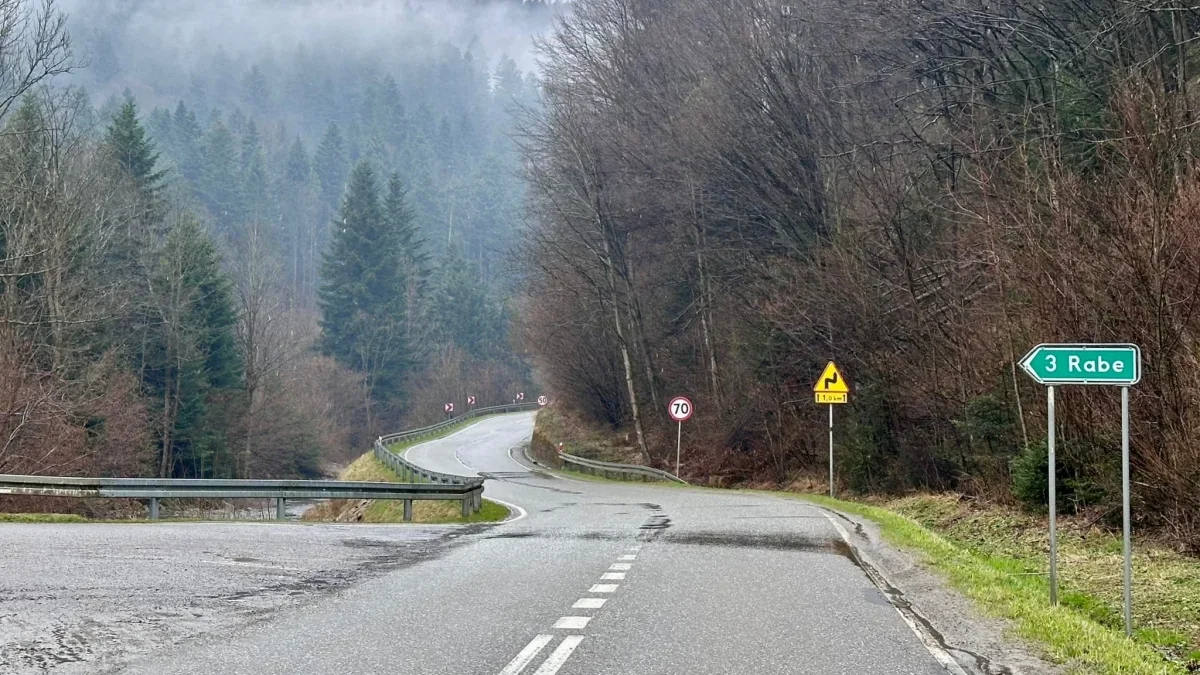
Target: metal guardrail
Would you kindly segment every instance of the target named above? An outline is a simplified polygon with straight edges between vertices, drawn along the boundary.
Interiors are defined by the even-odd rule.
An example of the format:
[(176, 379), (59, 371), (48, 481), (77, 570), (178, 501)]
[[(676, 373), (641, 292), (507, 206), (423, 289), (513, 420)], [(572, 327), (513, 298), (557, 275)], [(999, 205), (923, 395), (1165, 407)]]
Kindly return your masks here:
[(382, 436), (379, 440), (386, 445), (417, 439), (435, 434), (445, 429), (475, 418), (487, 415), (530, 411), (540, 409), (539, 403), (522, 403), (520, 404), (510, 404), (473, 409), (463, 414), (437, 424)]
[(411, 520), (413, 500), (450, 500), (463, 502), (463, 516), (472, 514), (481, 507), (482, 484), (391, 483), (324, 480), (167, 479), (145, 478), (91, 478), (40, 476), (0, 475), (0, 495), (18, 495), (93, 498), (120, 498), (149, 499), (150, 519), (158, 519), (159, 500), (165, 498), (247, 498), (276, 500), (276, 518), (283, 519), (286, 499), (373, 499), (404, 500), (404, 520)]
[(658, 480), (688, 484), (683, 480), (668, 472), (650, 467), (643, 466), (599, 461), (576, 456), (560, 452), (559, 457), (564, 464), (568, 464), (582, 472), (597, 475), (603, 474), (606, 478), (621, 477), (632, 477), (636, 476), (638, 480)]
[(145, 478), (102, 478), (0, 475), (0, 495), (16, 495), (91, 498), (120, 498), (149, 499), (149, 519), (158, 519), (159, 500), (166, 498), (276, 499), (276, 519), (284, 519), (286, 499), (367, 499), (402, 500), (404, 521), (412, 520), (412, 501), (417, 500), (440, 500), (461, 501), (463, 517), (476, 513), (482, 507), (483, 477), (461, 476), (430, 471), (409, 462), (387, 448), (387, 444), (420, 439), (471, 419), (485, 415), (532, 410), (540, 407), (536, 403), (497, 406), (477, 409), (442, 423), (381, 437), (374, 443), (374, 455), (408, 482), (393, 483), (323, 480), (169, 479)]

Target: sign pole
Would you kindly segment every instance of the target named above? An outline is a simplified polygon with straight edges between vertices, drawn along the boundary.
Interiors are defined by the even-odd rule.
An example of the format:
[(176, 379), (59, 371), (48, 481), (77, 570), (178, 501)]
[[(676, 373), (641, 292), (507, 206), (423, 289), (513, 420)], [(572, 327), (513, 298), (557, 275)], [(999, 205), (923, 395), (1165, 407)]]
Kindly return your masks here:
[(675, 475), (678, 476), (680, 472), (680, 458), (681, 454), (680, 450), (681, 446), (681, 438), (682, 420), (677, 425), (677, 446), (676, 469)]
[(1124, 587), (1123, 591), (1125, 633), (1128, 639), (1132, 634), (1132, 602), (1131, 593), (1132, 575), (1131, 552), (1131, 499), (1130, 476), (1130, 441), (1129, 418), (1129, 387), (1124, 385), (1121, 389), (1122, 428), (1122, 469), (1123, 491), (1123, 555), (1124, 559), (1123, 580)]
[(1056, 524), (1056, 469), (1055, 446), (1055, 386), (1048, 386), (1047, 391), (1048, 427), (1048, 484), (1050, 555), (1049, 562), (1050, 600), (1052, 605), (1058, 605), (1057, 592), (1057, 547)]
[(834, 498), (835, 494), (834, 481), (834, 444), (833, 437), (834, 405), (830, 403), (829, 408), (829, 489), (830, 497)]

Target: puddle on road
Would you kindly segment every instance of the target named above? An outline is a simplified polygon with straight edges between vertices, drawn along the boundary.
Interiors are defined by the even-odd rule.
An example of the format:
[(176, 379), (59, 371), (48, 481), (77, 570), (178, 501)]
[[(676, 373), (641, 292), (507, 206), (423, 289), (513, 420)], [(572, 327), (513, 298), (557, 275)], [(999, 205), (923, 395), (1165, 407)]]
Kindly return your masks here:
[(712, 546), (730, 548), (745, 548), (771, 550), (783, 550), (830, 553), (840, 555), (858, 564), (849, 545), (840, 539), (819, 538), (788, 534), (769, 535), (716, 532), (676, 532), (667, 534), (661, 539), (664, 543), (685, 545)]

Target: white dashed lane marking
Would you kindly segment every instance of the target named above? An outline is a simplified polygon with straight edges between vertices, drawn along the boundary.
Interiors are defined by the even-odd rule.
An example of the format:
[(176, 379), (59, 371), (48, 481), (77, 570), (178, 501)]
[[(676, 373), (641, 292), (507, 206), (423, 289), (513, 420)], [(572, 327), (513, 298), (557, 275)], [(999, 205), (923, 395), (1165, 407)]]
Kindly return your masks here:
[[(562, 667), (583, 640), (583, 636), (571, 635), (564, 638), (532, 675), (555, 675)], [(520, 675), (554, 639), (553, 635), (543, 634), (536, 636), (498, 675)], [(602, 573), (601, 580), (608, 581), (622, 580), (626, 578), (626, 572), (632, 569), (631, 561), (636, 560), (640, 545), (628, 548), (633, 552), (620, 555), (618, 560), (625, 561), (611, 564), (609, 571)], [(556, 621), (553, 628), (557, 630), (585, 630), (594, 616), (563, 616)], [(579, 599), (572, 605), (572, 609), (602, 609), (608, 598), (585, 597)], [(613, 594), (619, 588), (619, 584), (611, 583), (592, 584), (588, 592), (594, 594)]]
[(585, 628), (590, 621), (592, 617), (580, 616), (568, 616), (560, 618), (555, 624), (553, 628), (560, 629), (567, 629), (576, 630)]
[(553, 635), (537, 635), (498, 675), (517, 675), (522, 672), (525, 668), (541, 651), (547, 644), (553, 640)]
[(583, 636), (569, 636), (564, 639), (541, 666), (535, 671), (534, 675), (555, 675), (577, 647), (583, 640)]

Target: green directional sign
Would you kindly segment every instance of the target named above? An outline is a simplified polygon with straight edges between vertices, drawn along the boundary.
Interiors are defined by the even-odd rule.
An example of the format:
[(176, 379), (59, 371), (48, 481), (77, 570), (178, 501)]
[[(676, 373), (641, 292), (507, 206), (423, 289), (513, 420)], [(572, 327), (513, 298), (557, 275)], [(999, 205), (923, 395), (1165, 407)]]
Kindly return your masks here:
[(1134, 344), (1041, 344), (1031, 350), (1020, 362), (1020, 366), (1037, 382), (1048, 385), (1098, 385), (1127, 386), (1135, 384), (1140, 380), (1140, 349)]

